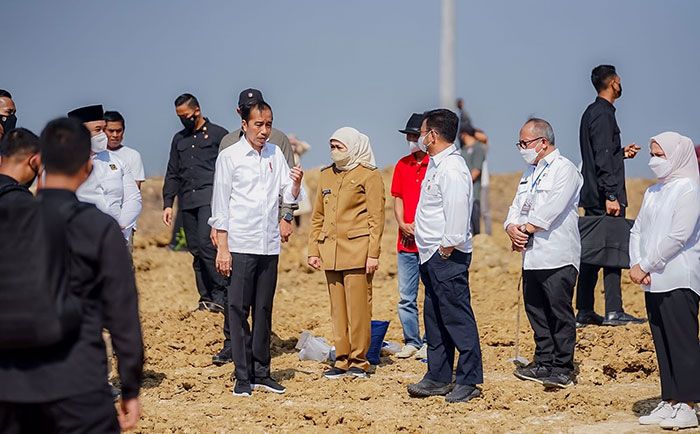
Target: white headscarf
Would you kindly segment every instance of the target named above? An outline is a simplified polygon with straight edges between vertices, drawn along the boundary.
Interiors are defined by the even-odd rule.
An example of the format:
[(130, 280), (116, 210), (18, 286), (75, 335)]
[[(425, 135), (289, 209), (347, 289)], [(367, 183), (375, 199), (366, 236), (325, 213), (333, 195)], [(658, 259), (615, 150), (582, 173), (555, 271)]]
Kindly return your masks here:
[(349, 162), (340, 168), (336, 164), (336, 169), (346, 171), (351, 170), (360, 165), (373, 169), (376, 168), (376, 164), (369, 137), (355, 129), (350, 127), (342, 127), (334, 132), (329, 140), (338, 140), (347, 147), (350, 158)]
[(658, 179), (662, 182), (665, 183), (675, 179), (684, 178), (689, 178), (695, 182), (700, 184), (700, 172), (693, 142), (690, 138), (681, 135), (675, 132), (665, 132), (655, 136), (650, 139), (650, 144), (655, 141), (663, 150), (667, 159), (672, 167), (670, 174), (663, 178)]

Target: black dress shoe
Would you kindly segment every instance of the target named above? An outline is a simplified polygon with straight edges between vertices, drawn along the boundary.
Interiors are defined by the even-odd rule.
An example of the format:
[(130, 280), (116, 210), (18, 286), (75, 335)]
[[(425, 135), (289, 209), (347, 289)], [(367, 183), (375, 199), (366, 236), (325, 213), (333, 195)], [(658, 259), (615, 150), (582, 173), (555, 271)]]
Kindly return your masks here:
[(473, 386), (469, 385), (464, 385), (456, 384), (452, 390), (446, 396), (445, 400), (449, 403), (468, 402), (468, 401), (481, 395), (481, 391), (477, 388)]
[(411, 397), (416, 397), (445, 396), (452, 390), (452, 384), (433, 381), (424, 377), (419, 383), (411, 384), (407, 387), (408, 392)]
[(212, 358), (212, 363), (217, 366), (222, 366), (229, 363), (233, 362), (231, 348), (223, 348), (219, 353), (215, 354)]
[(606, 326), (618, 326), (630, 324), (642, 324), (646, 322), (646, 318), (638, 318), (628, 314), (622, 311), (618, 312), (611, 312), (607, 313), (604, 320), (602, 324)]
[(550, 368), (544, 366), (540, 364), (533, 362), (525, 366), (519, 367), (514, 371), (514, 375), (518, 378), (522, 380), (533, 381), (542, 384), (544, 379), (550, 376), (551, 372)]
[(588, 325), (599, 325), (597, 326), (603, 325), (604, 317), (598, 314), (591, 310), (580, 310), (576, 316), (576, 328), (580, 328), (584, 327)]

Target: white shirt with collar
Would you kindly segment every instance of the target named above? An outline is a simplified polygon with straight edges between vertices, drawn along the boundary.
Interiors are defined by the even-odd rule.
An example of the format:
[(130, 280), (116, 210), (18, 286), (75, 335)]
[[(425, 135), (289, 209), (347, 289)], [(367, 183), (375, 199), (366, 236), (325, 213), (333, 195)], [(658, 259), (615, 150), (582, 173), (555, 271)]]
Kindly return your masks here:
[(670, 291), (674, 289), (689, 288), (700, 295), (700, 187), (693, 181), (687, 178), (681, 178), (665, 183), (658, 183), (649, 187), (644, 196), (642, 206), (631, 231), (630, 240), (630, 262), (632, 266), (639, 264), (643, 271), (650, 273), (651, 285), (642, 285), (645, 291), (656, 293)]
[(578, 211), (579, 193), (583, 183), (582, 175), (573, 163), (561, 155), (557, 148), (535, 165), (531, 165), (522, 175), (517, 191), (504, 224), (505, 229), (511, 224), (521, 225), (527, 222), (544, 230), (535, 233), (532, 246), (523, 253), (523, 270), (533, 270), (555, 269), (570, 265), (579, 270), (581, 250), (580, 236), (578, 228)]
[(124, 162), (131, 173), (135, 181), (145, 181), (145, 172), (143, 162), (140, 153), (136, 150), (130, 147), (121, 144), (119, 148), (114, 150), (108, 149), (109, 152), (116, 155)]
[(415, 238), (419, 253), (420, 262), (425, 263), (437, 252), (439, 247), (449, 247), (454, 246), (457, 250), (467, 253), (472, 252), (472, 239), (470, 231), (470, 216), (472, 209), (472, 183), (471, 176), (463, 157), (453, 144), (439, 153), (430, 157), (426, 173), (421, 185), (420, 199), (417, 208), (415, 220)]
[(279, 147), (267, 142), (259, 154), (243, 136), (238, 142), (226, 148), (217, 156), (212, 201), (212, 216), (207, 223), (213, 228), (227, 231), (230, 252), (265, 255), (277, 255), (280, 251), (279, 214), (279, 195), (283, 196), (283, 203), (295, 204), (304, 197), (303, 188), (297, 199), (292, 196), (292, 181), (290, 177), (290, 169)]
[(91, 156), (93, 163), (93, 170), (89, 177), (75, 192), (80, 201), (94, 204), (101, 211), (113, 217), (119, 223), (126, 241), (130, 239), (134, 227), (142, 209), (142, 198), (135, 181), (125, 163), (118, 157), (108, 151), (103, 151)]

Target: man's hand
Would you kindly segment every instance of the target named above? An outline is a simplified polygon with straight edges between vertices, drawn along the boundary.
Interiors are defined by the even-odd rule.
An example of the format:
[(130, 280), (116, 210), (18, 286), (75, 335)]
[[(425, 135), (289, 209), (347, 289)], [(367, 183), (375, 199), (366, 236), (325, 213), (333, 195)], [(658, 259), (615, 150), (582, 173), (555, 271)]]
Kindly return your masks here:
[(621, 212), (621, 208), (618, 200), (612, 201), (606, 200), (606, 214), (608, 215), (615, 216), (619, 216)]
[(232, 257), (230, 252), (226, 249), (218, 248), (216, 256), (216, 268), (219, 273), (225, 277), (229, 277), (231, 273), (232, 265)]
[(321, 269), (322, 263), (320, 258), (315, 256), (310, 256), (312, 257), (308, 257), (308, 265), (314, 269), (319, 270)]
[(215, 228), (211, 228), (210, 235), (210, 239), (214, 247), (217, 247), (218, 243), (217, 242), (217, 231)]
[(379, 266), (379, 262), (378, 258), (374, 258), (368, 257), (366, 263), (366, 273), (368, 274), (372, 274), (378, 270)]
[(281, 218), (280, 223), (280, 230), (281, 242), (286, 243), (289, 239), (289, 238), (293, 232), (293, 227), (291, 223)]
[(512, 251), (516, 252), (521, 253), (525, 251), (524, 247), (517, 245), (514, 243), (512, 243), (511, 246)]
[(408, 235), (415, 236), (415, 223), (401, 223), (399, 226), (401, 231), (405, 234)]
[(625, 149), (624, 150), (624, 158), (629, 159), (631, 159), (635, 157), (640, 150), (641, 148), (635, 144), (633, 143), (623, 148)]
[(141, 414), (141, 404), (139, 398), (133, 398), (119, 401), (118, 406), (117, 404), (118, 419), (121, 430), (126, 431), (135, 428), (138, 421), (139, 421)]
[(630, 279), (636, 284), (642, 284), (647, 285), (651, 283), (650, 275), (642, 270), (638, 263), (631, 268), (629, 273), (630, 275)]
[(173, 217), (173, 211), (172, 207), (168, 207), (163, 210), (163, 214), (162, 218), (165, 225), (169, 227), (171, 226)]
[(507, 226), (506, 231), (512, 243), (512, 246), (517, 247), (517, 249), (514, 248), (515, 251), (521, 252), (524, 248), (527, 243), (529, 236), (525, 233), (521, 231), (517, 224), (511, 224)]
[(293, 182), (291, 190), (292, 196), (297, 199), (301, 191), (301, 182), (303, 178), (303, 171), (300, 165), (295, 165), (290, 172), (290, 177)]

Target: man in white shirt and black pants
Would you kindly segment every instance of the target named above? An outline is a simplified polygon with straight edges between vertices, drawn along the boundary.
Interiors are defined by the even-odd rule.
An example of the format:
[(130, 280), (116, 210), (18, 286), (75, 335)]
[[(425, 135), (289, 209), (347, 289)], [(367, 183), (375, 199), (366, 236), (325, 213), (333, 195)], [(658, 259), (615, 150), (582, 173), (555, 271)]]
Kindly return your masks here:
[[(446, 395), (446, 402), (465, 402), (480, 395), (480, 390), (475, 386), (483, 382), (482, 360), (477, 326), (470, 302), (468, 271), (471, 260), (472, 245), (469, 227), (472, 198), (472, 184), (469, 169), (454, 143), (457, 134), (458, 118), (451, 110), (438, 109), (426, 112), (421, 126), (418, 146), (430, 155), (430, 161), (422, 185), (415, 221), (415, 238), (419, 253), (421, 279), (425, 286), (424, 322), (428, 345), (428, 371), (421, 382), (407, 386), (410, 396), (421, 397)], [(460, 352), (456, 368), (456, 385), (452, 385), (455, 348)]]
[(535, 347), (534, 361), (529, 365), (517, 368), (514, 374), (520, 379), (538, 382), (549, 388), (564, 388), (573, 384), (574, 367), (573, 360), (576, 332), (572, 301), (579, 265), (581, 248), (578, 227), (578, 208), (579, 192), (583, 182), (581, 175), (574, 164), (560, 154), (559, 150), (555, 148), (555, 137), (551, 126), (546, 120), (531, 118), (522, 127), (517, 145), (523, 158), (529, 166), (522, 176), (517, 192), (509, 211), (504, 227), (512, 242), (513, 251), (523, 252), (523, 285), (525, 309), (534, 333)]
[[(230, 339), (236, 379), (233, 394), (237, 396), (251, 396), (253, 388), (283, 394), (286, 389), (270, 377), (270, 347), (272, 306), (277, 280), (277, 270), (281, 239), (279, 226), (278, 197), (282, 196), (284, 203), (296, 204), (301, 196), (302, 169), (298, 166), (290, 169), (280, 149), (267, 141), (272, 128), (272, 109), (263, 100), (241, 108), (242, 126), (245, 133), (237, 143), (225, 149), (219, 155), (216, 164), (210, 226), (217, 231), (217, 250), (216, 263), (217, 271), (229, 278), (224, 334)], [(252, 331), (247, 322), (252, 309)]]

